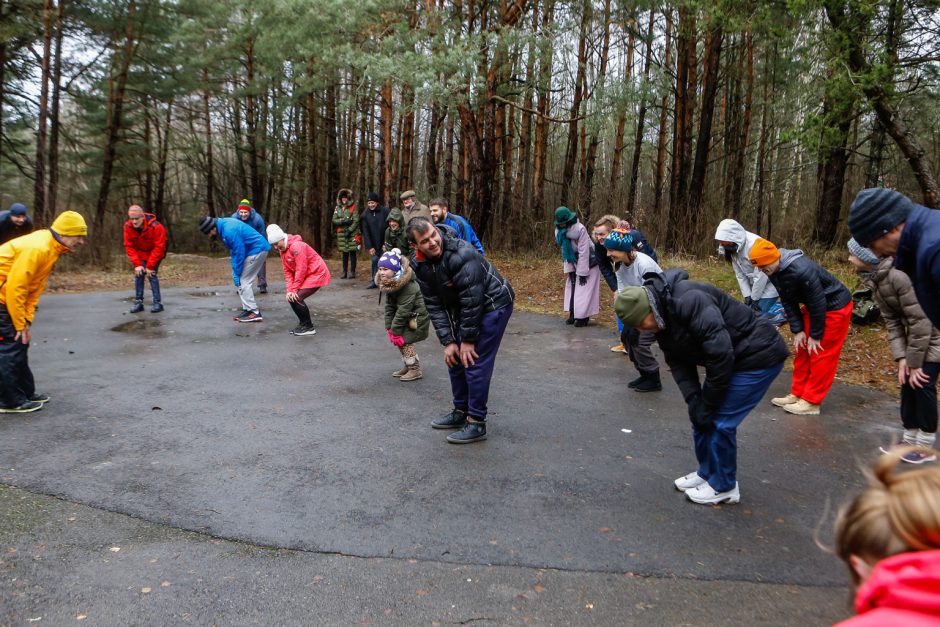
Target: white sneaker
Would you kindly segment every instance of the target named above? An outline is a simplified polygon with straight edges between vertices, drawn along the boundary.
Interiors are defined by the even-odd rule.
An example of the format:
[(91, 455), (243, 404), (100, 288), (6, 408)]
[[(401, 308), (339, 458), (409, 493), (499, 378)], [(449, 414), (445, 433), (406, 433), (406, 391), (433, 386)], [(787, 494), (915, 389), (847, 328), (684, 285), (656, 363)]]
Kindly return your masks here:
[(732, 490), (723, 492), (717, 492), (706, 482), (699, 486), (685, 491), (687, 498), (695, 503), (712, 505), (726, 502), (730, 504), (740, 503), (740, 494), (737, 481)]
[(790, 404), (783, 407), (786, 412), (797, 415), (820, 415), (820, 405), (811, 403), (803, 399), (799, 399), (796, 403)]
[(683, 492), (699, 486), (706, 481), (699, 475), (696, 470), (677, 479), (674, 482), (676, 489)]

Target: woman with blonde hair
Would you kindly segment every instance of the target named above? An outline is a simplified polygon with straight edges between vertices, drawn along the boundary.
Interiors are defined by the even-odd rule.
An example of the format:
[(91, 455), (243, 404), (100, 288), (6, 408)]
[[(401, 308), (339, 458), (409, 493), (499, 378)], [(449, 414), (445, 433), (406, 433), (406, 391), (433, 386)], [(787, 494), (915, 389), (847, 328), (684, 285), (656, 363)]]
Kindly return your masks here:
[(847, 564), (856, 594), (855, 603), (856, 616), (841, 623), (845, 627), (859, 627), (869, 625), (904, 625), (908, 627), (940, 624), (940, 467), (921, 468), (899, 473), (896, 468), (906, 450), (900, 450), (884, 456), (876, 462), (869, 486), (840, 512), (836, 524), (836, 553)]

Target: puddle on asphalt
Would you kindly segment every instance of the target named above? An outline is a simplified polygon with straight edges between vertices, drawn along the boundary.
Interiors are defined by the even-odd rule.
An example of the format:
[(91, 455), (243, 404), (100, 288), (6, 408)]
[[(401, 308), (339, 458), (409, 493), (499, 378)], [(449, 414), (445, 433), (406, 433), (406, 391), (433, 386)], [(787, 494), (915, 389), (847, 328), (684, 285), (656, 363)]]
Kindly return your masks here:
[(144, 318), (126, 322), (118, 325), (111, 328), (112, 331), (122, 333), (129, 333), (153, 338), (166, 336), (166, 331), (162, 328), (162, 324), (160, 320), (151, 318)]

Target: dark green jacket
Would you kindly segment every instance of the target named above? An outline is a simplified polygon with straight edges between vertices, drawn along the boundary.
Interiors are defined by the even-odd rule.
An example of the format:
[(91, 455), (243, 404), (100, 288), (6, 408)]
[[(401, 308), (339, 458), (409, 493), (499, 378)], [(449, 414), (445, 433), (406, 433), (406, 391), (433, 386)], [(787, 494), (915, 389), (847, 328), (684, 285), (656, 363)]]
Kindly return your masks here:
[(386, 229), (384, 239), (384, 249), (386, 252), (396, 248), (400, 250), (403, 256), (408, 256), (410, 251), (410, 246), (405, 231), (404, 219), (401, 210), (396, 207), (391, 209), (387, 220), (394, 220), (398, 222), (399, 226), (398, 231), (392, 231), (390, 227)]
[[(385, 281), (380, 280), (378, 272), (375, 277), (375, 283), (386, 297), (385, 312), (385, 327), (391, 330), (393, 334), (402, 336), (406, 344), (412, 344), (426, 339), (429, 333), (430, 321), (423, 297), (417, 284), (407, 258), (402, 256), (402, 278)], [(414, 318), (416, 324), (416, 329), (411, 329), (408, 322)]]
[[(356, 252), (361, 244), (360, 227), (360, 218), (358, 208), (352, 196), (351, 190), (341, 189), (337, 196), (337, 200), (332, 219), (336, 237), (336, 248), (342, 252)], [(348, 194), (348, 199), (345, 205), (340, 203), (339, 196), (344, 192)]]

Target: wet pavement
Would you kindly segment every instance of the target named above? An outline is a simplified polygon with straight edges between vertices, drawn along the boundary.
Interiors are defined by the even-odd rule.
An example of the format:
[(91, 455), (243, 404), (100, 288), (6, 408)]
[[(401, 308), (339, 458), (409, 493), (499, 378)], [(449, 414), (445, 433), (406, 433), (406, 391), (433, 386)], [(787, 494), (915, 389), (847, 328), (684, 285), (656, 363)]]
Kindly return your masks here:
[[(543, 624), (828, 622), (846, 615), (845, 571), (839, 561), (816, 546), (831, 539), (829, 513), (863, 485), (859, 468), (871, 462), (898, 422), (895, 400), (871, 390), (837, 384), (818, 417), (794, 417), (764, 401), (739, 430), (740, 506), (694, 506), (672, 487), (672, 479), (695, 469), (685, 407), (667, 372), (663, 393), (639, 394), (625, 389), (634, 372), (626, 357), (608, 352), (615, 336), (605, 328), (570, 328), (558, 317), (515, 312), (500, 352), (490, 399), (490, 440), (458, 448), (427, 424), (449, 409), (449, 386), (439, 344), (433, 338), (418, 345), (425, 378), (403, 385), (389, 375), (401, 362), (385, 335), (377, 293), (358, 283), (336, 281), (309, 300), (318, 335), (297, 338), (286, 332), (297, 323), (280, 290), (259, 298), (265, 322), (246, 326), (231, 322), (239, 301), (233, 288), (165, 289), (166, 312), (130, 315), (125, 292), (46, 296), (41, 300), (30, 358), (39, 389), (54, 398), (43, 412), (0, 419), (0, 483), (9, 486), (0, 502), (3, 520), (16, 521), (14, 503), (34, 503), (27, 523), (4, 530), (0, 576), (1, 624), (22, 622), (36, 615), (69, 617), (76, 599), (99, 605), (99, 624), (133, 622), (147, 562), (128, 562), (118, 569), (129, 583), (111, 604), (97, 595), (117, 583), (92, 573), (120, 564), (105, 545), (122, 540), (179, 572), (229, 573), (235, 584), (168, 586), (154, 622), (288, 622), (408, 624), (481, 618), (501, 624), (534, 620)], [(79, 577), (77, 567), (92, 569), (69, 595), (48, 592), (59, 578)], [(51, 565), (25, 558), (38, 542), (56, 556)], [(300, 578), (328, 577), (331, 601)], [(552, 578), (553, 600), (535, 603), (544, 578)], [(257, 594), (275, 603), (239, 612)], [(790, 377), (784, 372), (770, 391), (785, 394)], [(324, 611), (319, 622), (300, 612)]]

